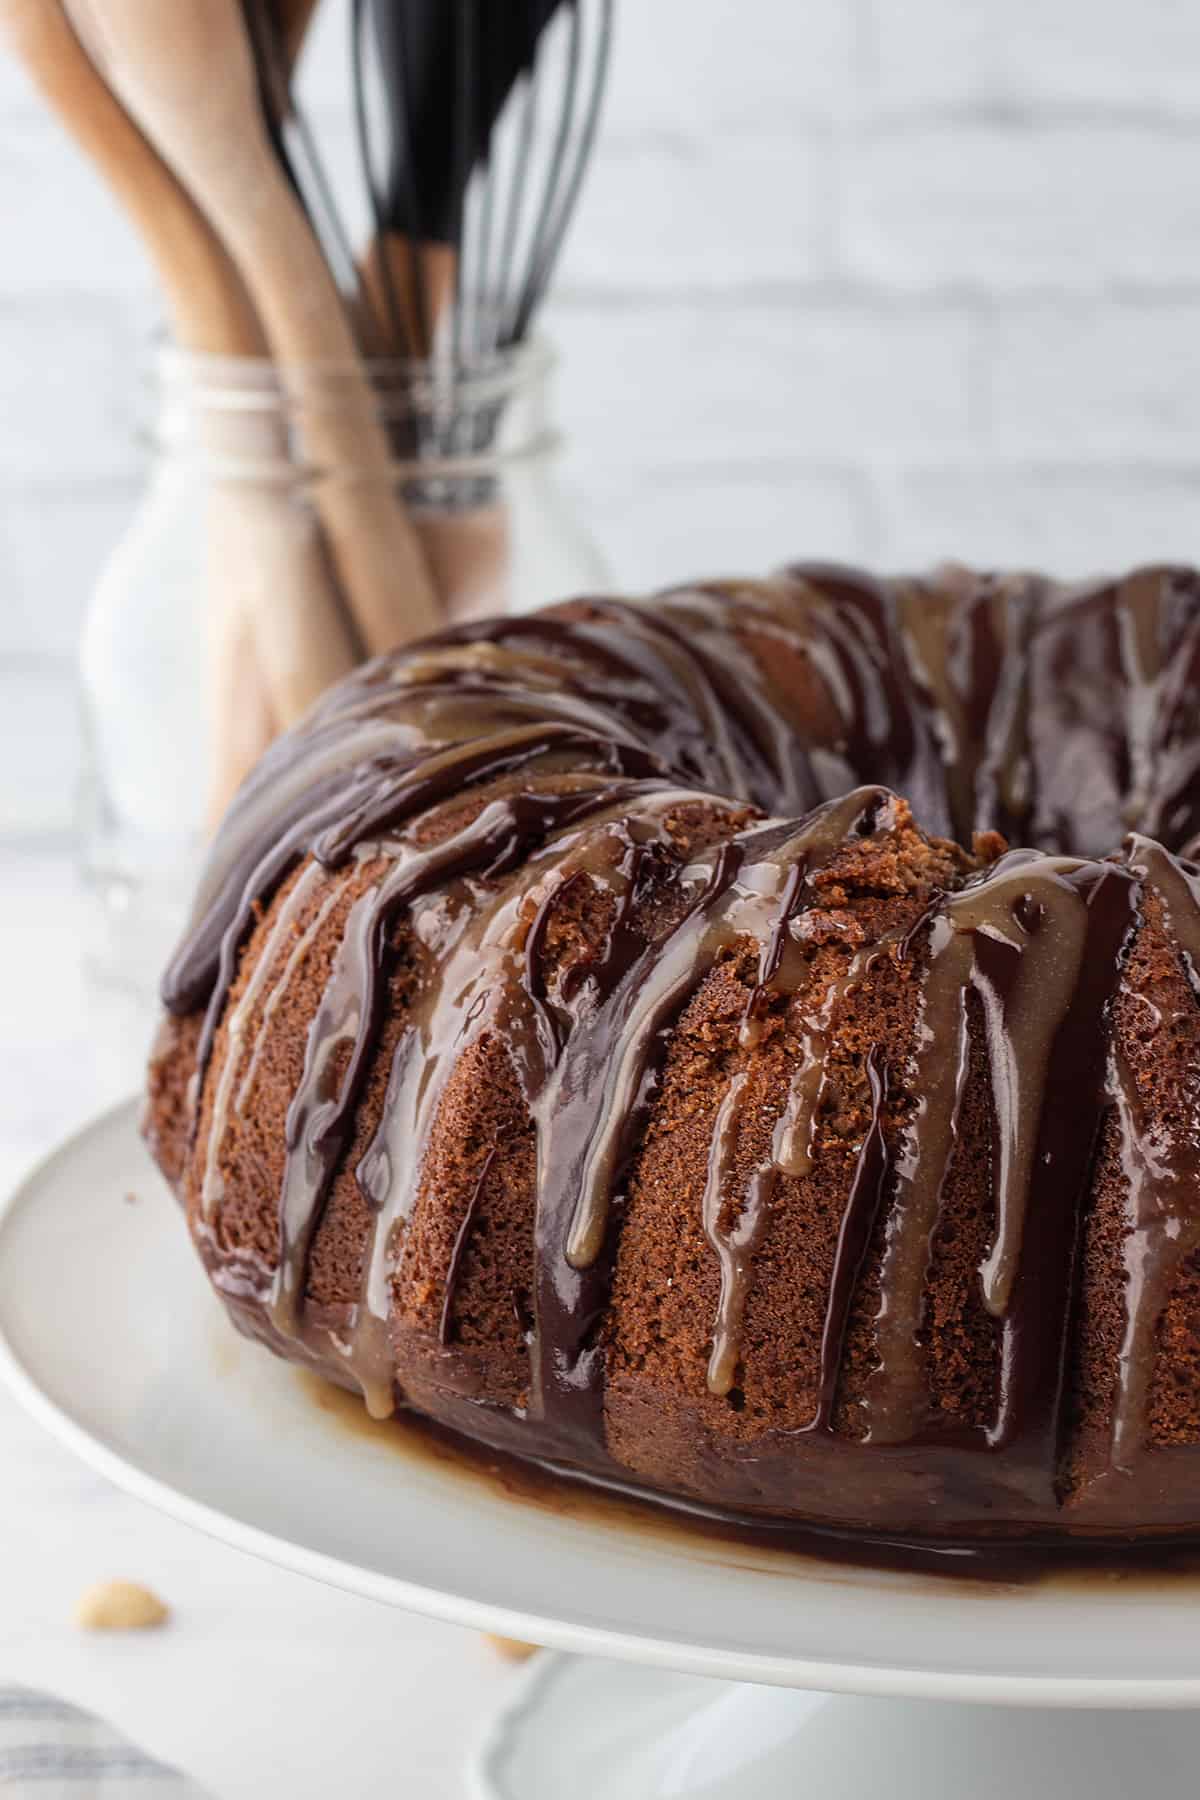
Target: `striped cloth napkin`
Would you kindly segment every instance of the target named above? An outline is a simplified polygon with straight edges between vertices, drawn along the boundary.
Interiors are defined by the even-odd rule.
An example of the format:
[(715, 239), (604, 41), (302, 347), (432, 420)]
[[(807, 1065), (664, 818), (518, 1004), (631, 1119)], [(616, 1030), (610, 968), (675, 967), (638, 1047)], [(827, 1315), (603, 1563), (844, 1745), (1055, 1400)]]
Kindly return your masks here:
[(13, 1685), (0, 1686), (0, 1796), (27, 1796), (29, 1800), (116, 1800), (119, 1795), (142, 1800), (205, 1800), (204, 1793), (179, 1771), (147, 1755), (93, 1715), (56, 1696)]

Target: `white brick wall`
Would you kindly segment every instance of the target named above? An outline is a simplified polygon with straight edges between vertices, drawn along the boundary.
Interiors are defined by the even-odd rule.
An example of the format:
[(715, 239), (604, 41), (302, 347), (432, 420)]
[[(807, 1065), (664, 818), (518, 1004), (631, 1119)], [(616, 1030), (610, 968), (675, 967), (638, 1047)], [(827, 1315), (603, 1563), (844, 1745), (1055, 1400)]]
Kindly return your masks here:
[[(1152, 555), (1200, 555), (1200, 12), (1179, 0), (619, 0), (619, 31), (605, 132), (548, 323), (564, 354), (560, 408), (572, 442), (567, 479), (627, 585), (709, 569), (757, 568), (790, 553), (860, 556), (891, 566), (949, 554), (1080, 570)], [(0, 62), (0, 830), (26, 835), (65, 827), (75, 753), (70, 652), (92, 571), (132, 505), (140, 466), (132, 429), (152, 291), (137, 248), (97, 184), (41, 112), (20, 72)], [(338, 69), (343, 0), (327, 0), (305, 74), (307, 96), (342, 163), (353, 151)]]

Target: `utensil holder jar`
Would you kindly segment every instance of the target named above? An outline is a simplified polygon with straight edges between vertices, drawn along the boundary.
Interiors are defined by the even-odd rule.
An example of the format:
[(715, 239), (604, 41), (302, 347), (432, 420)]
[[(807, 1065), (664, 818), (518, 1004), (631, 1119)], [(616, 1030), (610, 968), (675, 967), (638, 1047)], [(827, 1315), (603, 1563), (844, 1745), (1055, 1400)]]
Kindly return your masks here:
[[(379, 478), (379, 472), (318, 466), (305, 450), (313, 409), (338, 406), (346, 380), (335, 364), (288, 371), (266, 362), (189, 355), (168, 347), (158, 354), (151, 465), (142, 501), (99, 577), (85, 619), (79, 659), (86, 756), (77, 818), (82, 870), (96, 900), (87, 954), (93, 975), (149, 996), (184, 917), (211, 820), (214, 779), (233, 754), (245, 768), (262, 745), (253, 738), (291, 723), (298, 696), (309, 698), (345, 667), (345, 649), (331, 656), (322, 620), (330, 607), (347, 612), (320, 528), (320, 484)], [(533, 607), (608, 584), (603, 560), (556, 479), (563, 441), (551, 414), (552, 353), (536, 341), (482, 362), (443, 356), (424, 364), (373, 364), (372, 387), (395, 454), (386, 476), (409, 508), (450, 619)], [(397, 593), (397, 641), (405, 638), (403, 592)], [(269, 724), (263, 720), (263, 686), (275, 696)], [(258, 692), (245, 678), (258, 668)]]

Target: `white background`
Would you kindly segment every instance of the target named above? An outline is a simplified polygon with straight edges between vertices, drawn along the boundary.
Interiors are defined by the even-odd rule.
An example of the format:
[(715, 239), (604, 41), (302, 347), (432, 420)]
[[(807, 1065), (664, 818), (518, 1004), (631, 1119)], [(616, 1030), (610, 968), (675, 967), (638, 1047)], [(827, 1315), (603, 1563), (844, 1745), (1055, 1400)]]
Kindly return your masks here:
[[(1076, 571), (1200, 548), (1200, 6), (1185, 0), (621, 0), (615, 71), (602, 140), (548, 323), (565, 356), (560, 398), (573, 490), (625, 585), (766, 566), (790, 554), (860, 557), (890, 567), (951, 555)], [(66, 852), (77, 744), (71, 656), (96, 564), (126, 521), (141, 478), (135, 430), (154, 296), (138, 249), (95, 180), (0, 55), (0, 846), (0, 946), (0, 1183), (86, 1109), (129, 1084), (141, 1050), (135, 1033), (104, 1036), (79, 984), (74, 954), (83, 919)], [(233, 1794), (458, 1793), (457, 1752), (504, 1675), (469, 1635), (414, 1624), (255, 1567), (121, 1501), (0, 1404), (0, 1675), (45, 1681), (96, 1705)], [(68, 1623), (74, 1593), (110, 1570), (151, 1579), (178, 1609), (172, 1633), (153, 1644), (84, 1641)], [(349, 155), (349, 121), (336, 75), (343, 0), (327, 0), (304, 85), (325, 140)], [(338, 1779), (338, 1724), (353, 1722), (355, 1746)]]

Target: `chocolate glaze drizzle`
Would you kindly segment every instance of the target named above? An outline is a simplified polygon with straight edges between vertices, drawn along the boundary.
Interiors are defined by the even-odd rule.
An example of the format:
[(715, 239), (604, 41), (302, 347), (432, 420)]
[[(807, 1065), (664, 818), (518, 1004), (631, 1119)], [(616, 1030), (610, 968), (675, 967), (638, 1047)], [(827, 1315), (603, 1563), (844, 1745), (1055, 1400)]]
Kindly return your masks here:
[[(818, 1157), (832, 1038), (848, 995), (888, 957), (917, 984), (917, 1030), (904, 1068), (872, 1049), (863, 1068), (872, 1108), (835, 1244), (812, 1415), (790, 1454), (831, 1438), (851, 1309), (874, 1244), (879, 1258), (875, 1361), (863, 1398), (860, 1441), (881, 1457), (934, 1445), (966, 1467), (1003, 1457), (1001, 1485), (1031, 1517), (1054, 1515), (1067, 1436), (1070, 1334), (1096, 1148), (1105, 1119), (1116, 1119), (1128, 1193), (1127, 1298), (1112, 1446), (1113, 1470), (1129, 1470), (1145, 1452), (1143, 1423), (1160, 1319), (1180, 1268), (1200, 1247), (1199, 1153), (1155, 1141), (1112, 1026), (1113, 1001), (1151, 889), (1200, 999), (1200, 873), (1179, 854), (1200, 831), (1200, 578), (1172, 568), (1079, 587), (949, 569), (927, 579), (886, 581), (824, 565), (795, 565), (770, 582), (710, 584), (635, 605), (604, 599), (458, 629), (367, 666), (270, 751), (237, 799), (215, 844), (190, 926), (163, 983), (171, 1012), (206, 1012), (196, 1071), (196, 1118), (207, 1121), (193, 1225), (215, 1278), (271, 1342), (355, 1382), (377, 1415), (395, 1404), (391, 1280), (446, 1080), (470, 1044), (502, 1037), (535, 1132), (537, 1175), (528, 1394), (518, 1411), (531, 1455), (586, 1469), (605, 1470), (606, 1316), (624, 1185), (655, 1104), (671, 1032), (710, 971), (749, 944), (758, 950), (739, 1045), (750, 1054), (772, 1009), (791, 1005), (802, 1048), (764, 1160), (738, 1178), (750, 1078), (735, 1066), (716, 1114), (699, 1219), (720, 1279), (706, 1378), (710, 1398), (735, 1396), (747, 1303), (782, 1181), (806, 1176)], [(995, 1230), (977, 1280), (999, 1340), (996, 1411), (985, 1427), (947, 1431), (934, 1416), (925, 1364), (925, 1298), (976, 1032), (981, 1035), (991, 1110)], [(803, 924), (817, 874), (849, 842), (893, 831), (901, 792), (925, 830), (960, 841), (993, 828), (1023, 844), (933, 900), (917, 923), (862, 947), (839, 978), (808, 996)], [(275, 1261), (259, 1274), (218, 1249), (223, 1139), (248, 1102), (266, 1030), (312, 944), (341, 906), (340, 938), (289, 1111)], [(354, 1172), (373, 1219), (361, 1293), (350, 1324), (328, 1325), (306, 1301), (309, 1256), (332, 1182), (348, 1154), (366, 1074), (386, 1019), (396, 925), (425, 950), (395, 1050), (378, 1130)], [(605, 897), (608, 922), (589, 959), (550, 990), (542, 976), (544, 938), (556, 907), (579, 881)], [(449, 1353), (457, 1284), (495, 1152), (484, 1158), (445, 1272), (437, 1342)], [(697, 803), (728, 824), (718, 843), (687, 861), (677, 850), (677, 815)], [(254, 925), (287, 881), (250, 974), (230, 996)]]

